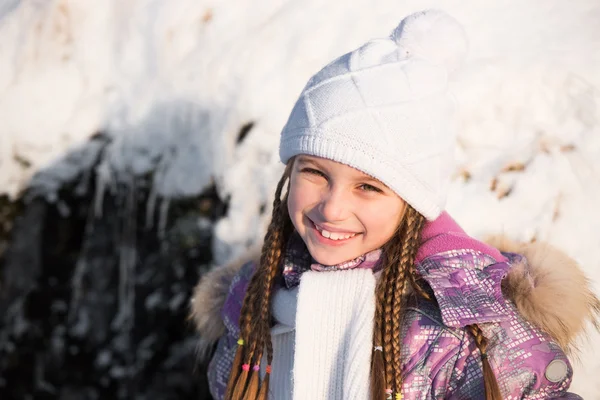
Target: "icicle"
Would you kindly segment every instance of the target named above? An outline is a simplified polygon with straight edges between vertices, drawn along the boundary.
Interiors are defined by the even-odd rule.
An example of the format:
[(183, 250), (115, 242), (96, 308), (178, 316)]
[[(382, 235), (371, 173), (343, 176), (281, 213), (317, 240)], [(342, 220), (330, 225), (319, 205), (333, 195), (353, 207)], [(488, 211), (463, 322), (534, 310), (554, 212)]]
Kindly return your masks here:
[(87, 253), (87, 249), (93, 237), (94, 229), (94, 220), (96, 215), (96, 211), (94, 207), (90, 207), (88, 213), (82, 243), (82, 249), (76, 264), (71, 283), (72, 290), (71, 303), (70, 303), (68, 319), (69, 324), (75, 323), (83, 293), (82, 286), (83, 279), (87, 271), (88, 265), (86, 259)]
[(94, 215), (99, 218), (102, 218), (103, 201), (107, 186), (109, 185), (111, 178), (110, 166), (107, 160), (104, 160), (97, 166), (96, 171), (97, 176), (96, 183), (96, 188), (94, 198)]
[(119, 309), (118, 314), (113, 323), (113, 327), (121, 330), (128, 331), (133, 327), (135, 312), (134, 306), (135, 296), (135, 266), (137, 258), (136, 241), (137, 206), (135, 177), (131, 176), (125, 203), (125, 211), (123, 216), (124, 224), (119, 251)]
[(158, 235), (160, 239), (164, 239), (168, 216), (169, 209), (170, 203), (170, 199), (165, 197), (166, 198), (162, 198), (160, 208), (158, 231)]
[(43, 354), (37, 353), (35, 357), (34, 376), (35, 384), (38, 389), (57, 395), (57, 388), (48, 382), (45, 378), (45, 365), (46, 359), (45, 361)]
[(158, 195), (157, 194), (156, 185), (152, 183), (148, 198), (146, 210), (146, 221), (145, 225), (146, 229), (152, 229), (154, 222), (154, 216), (156, 209), (156, 203)]

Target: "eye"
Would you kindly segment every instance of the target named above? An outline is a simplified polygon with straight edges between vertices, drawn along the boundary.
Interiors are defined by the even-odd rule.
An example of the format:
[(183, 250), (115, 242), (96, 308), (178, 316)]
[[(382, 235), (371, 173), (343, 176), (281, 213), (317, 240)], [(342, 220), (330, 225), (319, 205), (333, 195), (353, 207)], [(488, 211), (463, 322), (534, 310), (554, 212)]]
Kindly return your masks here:
[(358, 187), (363, 191), (370, 192), (382, 193), (384, 192), (380, 189), (376, 187), (369, 184), (362, 184)]
[(311, 168), (304, 168), (300, 170), (303, 173), (307, 173), (313, 175), (319, 176), (321, 177), (325, 177), (325, 173), (324, 175), (321, 171)]

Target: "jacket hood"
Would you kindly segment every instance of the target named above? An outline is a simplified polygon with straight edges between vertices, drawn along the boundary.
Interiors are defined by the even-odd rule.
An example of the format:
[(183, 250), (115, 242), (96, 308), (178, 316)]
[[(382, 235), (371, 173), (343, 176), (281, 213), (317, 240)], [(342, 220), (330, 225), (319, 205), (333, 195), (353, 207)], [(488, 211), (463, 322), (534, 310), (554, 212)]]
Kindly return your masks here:
[[(500, 252), (515, 253), (524, 256), (521, 260), (512, 265), (507, 276), (502, 282), (502, 291), (505, 297), (511, 300), (524, 318), (552, 336), (567, 354), (575, 349), (575, 339), (584, 332), (589, 322), (598, 330), (598, 319), (600, 315), (600, 302), (592, 290), (590, 282), (576, 262), (562, 251), (546, 243), (518, 243), (503, 235), (491, 236), (482, 243), (467, 236), (464, 232), (445, 212), (439, 224), (431, 223), (424, 228), (423, 236), (424, 242), (417, 256), (418, 262), (430, 255), (454, 248), (458, 244), (473, 247), (499, 261), (507, 260)], [(260, 254), (259, 249), (254, 249), (231, 263), (216, 267), (201, 278), (195, 289), (192, 297), (190, 318), (200, 334), (198, 352), (201, 357), (207, 355), (209, 349), (226, 331), (221, 315), (221, 311), (233, 279), (243, 265), (249, 262), (258, 262)]]
[(502, 285), (502, 290), (506, 297), (512, 300), (523, 317), (551, 335), (567, 354), (577, 350), (575, 340), (584, 331), (588, 322), (599, 330), (600, 301), (592, 289), (590, 281), (575, 260), (559, 249), (543, 242), (521, 243), (514, 241), (505, 236), (499, 235), (487, 238), (486, 242), (502, 251), (520, 254), (524, 256), (521, 261), (514, 264)]
[(506, 259), (501, 253), (502, 249), (498, 249), (486, 243), (477, 240), (469, 236), (465, 232), (447, 212), (443, 212), (436, 220), (427, 222), (423, 228), (421, 234), (421, 245), (416, 256), (416, 262), (420, 263), (427, 257), (447, 251), (458, 249), (471, 249), (480, 252), (489, 256), (498, 262), (506, 261)]
[(258, 263), (260, 256), (260, 248), (253, 248), (238, 258), (227, 264), (215, 267), (201, 277), (193, 292), (190, 304), (190, 314), (188, 318), (194, 323), (196, 329), (200, 335), (200, 339), (197, 345), (197, 351), (198, 355), (201, 359), (207, 357), (210, 349), (217, 340), (227, 332), (221, 314), (222, 309), (229, 292), (229, 288), (234, 278), (238, 273), (243, 265), (252, 261)]

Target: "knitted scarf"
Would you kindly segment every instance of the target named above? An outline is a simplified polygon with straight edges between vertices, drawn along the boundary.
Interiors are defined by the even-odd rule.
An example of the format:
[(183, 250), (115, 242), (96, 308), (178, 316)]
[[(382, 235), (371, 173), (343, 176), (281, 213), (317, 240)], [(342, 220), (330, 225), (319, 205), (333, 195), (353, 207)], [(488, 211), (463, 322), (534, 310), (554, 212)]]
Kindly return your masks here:
[(299, 287), (296, 307), (293, 372), (293, 400), (319, 399), (338, 400), (363, 400), (369, 398), (370, 368), (372, 349), (373, 322), (375, 311), (375, 278), (372, 270), (378, 269), (382, 250), (377, 250), (336, 266), (324, 266), (317, 263), (311, 258), (301, 238), (295, 233), (288, 244), (284, 260), (284, 274), (285, 285), (289, 288)]

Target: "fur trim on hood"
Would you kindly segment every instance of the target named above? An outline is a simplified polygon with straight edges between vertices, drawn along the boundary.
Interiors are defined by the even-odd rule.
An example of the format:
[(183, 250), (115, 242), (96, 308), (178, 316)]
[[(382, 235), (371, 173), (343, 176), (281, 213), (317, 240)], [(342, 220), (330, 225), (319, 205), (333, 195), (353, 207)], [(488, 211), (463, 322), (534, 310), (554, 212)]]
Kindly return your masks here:
[(485, 241), (504, 252), (518, 253), (524, 256), (524, 261), (513, 266), (502, 286), (504, 295), (514, 302), (522, 316), (552, 336), (565, 352), (569, 354), (576, 350), (575, 340), (585, 329), (589, 321), (599, 330), (598, 320), (600, 313), (600, 302), (591, 288), (590, 282), (576, 261), (563, 252), (546, 243), (518, 243), (504, 236), (492, 236)]
[(260, 259), (260, 248), (253, 248), (242, 256), (225, 265), (218, 266), (203, 275), (200, 279), (194, 290), (191, 301), (191, 311), (188, 319), (194, 322), (196, 329), (200, 334), (200, 339), (197, 346), (197, 352), (200, 359), (206, 358), (211, 347), (218, 339), (226, 333), (226, 329), (221, 316), (221, 311), (227, 297), (230, 285), (233, 279), (243, 265), (250, 261), (258, 262)]
[[(563, 252), (546, 243), (517, 243), (503, 236), (494, 236), (487, 239), (487, 243), (503, 252), (517, 253), (525, 256), (525, 261), (515, 265), (510, 269), (508, 276), (503, 282), (503, 291), (506, 297), (513, 301), (523, 317), (552, 336), (567, 354), (575, 349), (575, 339), (584, 332), (587, 324), (591, 322), (598, 330), (598, 320), (600, 316), (600, 302), (590, 287), (590, 283), (577, 263)], [(202, 277), (196, 287), (192, 298), (190, 319), (194, 322), (201, 338), (198, 347), (199, 357), (205, 357), (213, 344), (226, 332), (220, 313), (226, 298), (231, 281), (243, 265), (249, 261), (259, 261), (260, 249), (255, 249), (231, 263), (215, 268)]]

